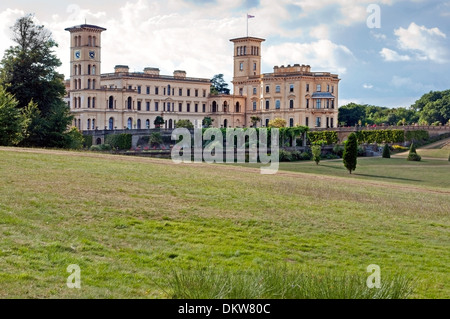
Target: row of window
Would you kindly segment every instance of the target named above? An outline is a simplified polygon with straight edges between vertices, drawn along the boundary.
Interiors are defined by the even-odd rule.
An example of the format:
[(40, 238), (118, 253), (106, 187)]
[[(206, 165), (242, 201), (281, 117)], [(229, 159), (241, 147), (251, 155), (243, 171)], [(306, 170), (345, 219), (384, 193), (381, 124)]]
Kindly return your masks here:
[[(236, 48), (236, 55), (239, 56), (244, 56), (248, 54), (247, 46), (240, 46)], [(253, 46), (251, 46), (250, 49), (250, 54), (253, 55), (259, 56), (259, 47)]]
[[(186, 89), (180, 88), (176, 89), (170, 86), (169, 84), (167, 87), (161, 87), (155, 86), (154, 89), (154, 95), (160, 95), (160, 91), (163, 96), (175, 96), (177, 92), (179, 96), (183, 96), (184, 92), (186, 93), (186, 96), (190, 97), (191, 95), (195, 97), (199, 97), (200, 93), (200, 89)], [(136, 87), (138, 95), (139, 94), (143, 94), (143, 88), (142, 86), (138, 86)], [(152, 91), (150, 86), (146, 86), (146, 94), (148, 95), (152, 94), (151, 90)], [(202, 92), (202, 96), (205, 97), (207, 96), (207, 90), (203, 89)], [(133, 89), (133, 85), (128, 85), (128, 89), (131, 90)], [(112, 85), (111, 88), (113, 88)]]
[[(329, 92), (334, 93), (334, 85), (327, 85), (327, 89), (326, 92)], [(322, 92), (322, 86), (321, 84), (317, 84), (316, 87), (316, 92)], [(310, 92), (310, 84), (306, 84), (306, 92)]]
[[(327, 92), (335, 93), (334, 92), (334, 85), (327, 85)], [(295, 88), (294, 84), (290, 84), (289, 87), (289, 93), (294, 93)], [(281, 93), (281, 85), (276, 85), (275, 88), (275, 93)], [(317, 84), (316, 89), (317, 92), (322, 92), (322, 86), (321, 84)], [(265, 88), (265, 93), (270, 93), (271, 89), (270, 85), (266, 85)], [(310, 84), (306, 84), (306, 92), (310, 92)], [(253, 95), (257, 95), (257, 87), (253, 87)], [(240, 92), (242, 96), (243, 88), (240, 88)]]
[[(334, 128), (334, 118), (326, 117), (326, 128)], [(320, 117), (316, 117), (315, 122), (315, 127), (319, 128), (322, 127), (322, 118)], [(289, 121), (289, 127), (294, 127), (294, 118), (290, 118)], [(309, 128), (309, 117), (306, 117), (305, 120), (305, 126), (308, 126)], [(270, 119), (266, 117), (265, 122), (265, 126), (268, 127)]]
[[(96, 36), (88, 36), (86, 45), (96, 47), (97, 45), (97, 40)], [(74, 45), (75, 47), (79, 47), (83, 45), (82, 43), (82, 39), (81, 35), (79, 36), (75, 36), (74, 39)]]
[[(87, 75), (96, 75), (96, 65), (88, 65), (87, 70)], [(82, 68), (81, 64), (77, 64), (79, 65), (74, 65), (74, 74), (75, 76), (79, 75), (83, 75), (82, 72)]]
[[(96, 98), (94, 97), (88, 97), (87, 100), (87, 105), (86, 103), (87, 108), (95, 108), (96, 106)], [(74, 107), (75, 109), (80, 108), (82, 107), (81, 102), (81, 97), (75, 97), (74, 100)]]
[[(96, 80), (94, 79), (88, 79), (87, 81), (87, 85), (85, 89), (91, 89), (95, 90), (96, 88)], [(83, 90), (82, 83), (81, 79), (74, 79), (74, 89), (77, 90)]]
[[(324, 102), (324, 106), (325, 104), (327, 109), (334, 109), (334, 100), (327, 99), (325, 103)], [(315, 108), (317, 109), (321, 109), (322, 107), (322, 100), (318, 99), (317, 98)], [(280, 109), (281, 107), (281, 101), (276, 99), (275, 104), (275, 109)], [(268, 110), (270, 109), (270, 100), (265, 100), (265, 109)], [(290, 109), (294, 109), (294, 100), (289, 100), (289, 107)], [(253, 111), (257, 111), (257, 102), (253, 100)], [(309, 109), (310, 103), (310, 99), (306, 99), (306, 108)], [(263, 101), (261, 101), (262, 105)]]

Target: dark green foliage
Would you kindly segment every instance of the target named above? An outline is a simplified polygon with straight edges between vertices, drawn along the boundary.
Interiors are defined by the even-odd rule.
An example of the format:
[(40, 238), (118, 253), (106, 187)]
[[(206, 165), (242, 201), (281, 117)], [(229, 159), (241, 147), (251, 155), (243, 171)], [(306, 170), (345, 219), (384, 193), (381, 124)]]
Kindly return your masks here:
[(162, 137), (160, 133), (154, 132), (156, 133), (152, 133), (149, 138), (149, 145), (152, 147), (159, 147), (163, 142), (163, 141)]
[(421, 161), (421, 156), (417, 154), (416, 148), (414, 144), (415, 143), (413, 143), (410, 148), (409, 154), (407, 160), (410, 161)]
[(403, 130), (364, 130), (356, 132), (356, 135), (359, 143), (370, 143), (368, 144), (377, 143), (399, 143), (404, 142), (405, 138), (405, 134)]
[(177, 127), (175, 128), (181, 128), (194, 129), (194, 126), (190, 120), (179, 120), (180, 121), (177, 121), (175, 126)]
[(319, 141), (325, 141), (325, 145), (330, 145), (338, 143), (338, 135), (336, 131), (323, 131), (319, 132), (308, 132), (308, 138), (311, 144), (315, 144)]
[(385, 158), (390, 158), (391, 156), (390, 152), (390, 148), (388, 144), (385, 144), (384, 149), (383, 147), (383, 152), (382, 157)]
[(225, 76), (222, 74), (218, 74), (214, 76), (211, 81), (211, 88), (210, 92), (212, 95), (223, 94), (230, 94), (230, 89), (228, 89), (228, 85), (223, 78)]
[(279, 153), (279, 158), (280, 162), (289, 162), (293, 161), (293, 157), (290, 151), (280, 150)]
[(154, 121), (154, 125), (158, 128), (162, 127), (160, 126), (162, 125), (166, 124), (165, 123), (164, 119), (162, 118), (164, 117), (158, 116), (157, 116)]
[(343, 162), (345, 167), (346, 167), (350, 174), (356, 169), (358, 152), (358, 143), (357, 139), (356, 134), (352, 133), (353, 134), (350, 134), (348, 139), (345, 143), (344, 151), (343, 156)]
[(344, 149), (345, 148), (339, 145), (335, 145), (333, 149), (333, 153), (337, 156), (341, 158), (342, 158)]
[(410, 153), (417, 153), (415, 144), (413, 142), (410, 147)]
[(25, 109), (32, 100), (37, 106), (37, 110), (32, 115), (25, 139), (22, 144), (28, 146), (63, 147), (69, 148), (73, 146), (70, 139), (73, 135), (66, 132), (68, 127), (72, 121), (72, 117), (67, 106), (63, 101), (65, 91), (63, 76), (57, 73), (55, 69), (62, 64), (53, 51), (57, 44), (52, 38), (50, 32), (43, 27), (35, 24), (32, 16), (28, 15), (17, 20), (12, 28), (13, 34), (13, 40), (17, 45), (6, 50), (5, 54), (1, 62), (0, 81), (9, 93), (13, 94), (18, 101), (18, 108)]
[(28, 121), (25, 115), (21, 113), (19, 109), (17, 108), (18, 102), (13, 96), (5, 91), (3, 87), (0, 86), (0, 145), (5, 146), (10, 146), (17, 145), (24, 138), (24, 134), (28, 125)]
[(83, 138), (83, 147), (87, 149), (91, 149), (90, 148), (93, 144), (93, 137), (90, 135), (84, 135)]
[(132, 145), (132, 135), (130, 134), (117, 134), (113, 135), (107, 135), (104, 143), (109, 145), (114, 149), (123, 150), (127, 150), (131, 149)]
[(439, 123), (444, 125), (447, 124), (450, 119), (450, 89), (445, 91), (432, 92), (423, 95), (412, 107), (419, 112), (420, 116), (420, 121), (428, 123)]
[(100, 145), (93, 145), (88, 149), (91, 151), (99, 151), (108, 152), (112, 150), (112, 149), (111, 145), (107, 144), (104, 144)]
[(210, 117), (205, 117), (202, 121), (202, 123), (203, 127), (208, 128), (212, 126), (214, 120)]
[(313, 158), (314, 162), (315, 160), (316, 165), (319, 165), (321, 158), (321, 146), (317, 145), (315, 145), (311, 147)]
[(406, 131), (405, 133), (405, 137), (406, 141), (423, 141), (429, 139), (429, 135), (428, 131), (424, 130), (419, 130), (415, 131)]
[(83, 147), (85, 140), (84, 136), (82, 134), (76, 127), (72, 127), (67, 133), (65, 133), (67, 141), (65, 143), (64, 148), (76, 150), (83, 148)]

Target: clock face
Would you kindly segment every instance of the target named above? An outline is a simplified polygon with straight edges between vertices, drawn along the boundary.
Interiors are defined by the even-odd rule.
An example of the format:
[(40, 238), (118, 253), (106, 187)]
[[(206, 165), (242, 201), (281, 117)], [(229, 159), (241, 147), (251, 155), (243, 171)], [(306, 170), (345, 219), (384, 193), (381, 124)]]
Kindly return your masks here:
[(76, 60), (79, 60), (81, 57), (81, 53), (78, 49), (77, 51), (75, 51), (74, 55)]
[(89, 51), (89, 55), (90, 59), (95, 59), (95, 51)]

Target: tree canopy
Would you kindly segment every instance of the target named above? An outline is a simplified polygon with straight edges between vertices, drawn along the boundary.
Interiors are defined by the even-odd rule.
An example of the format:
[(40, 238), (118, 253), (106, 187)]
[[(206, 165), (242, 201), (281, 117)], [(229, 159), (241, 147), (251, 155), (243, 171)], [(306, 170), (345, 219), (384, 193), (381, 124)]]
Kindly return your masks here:
[(228, 85), (223, 78), (225, 76), (222, 74), (218, 74), (214, 76), (211, 81), (211, 93), (212, 95), (223, 94), (230, 94), (230, 89), (228, 89)]

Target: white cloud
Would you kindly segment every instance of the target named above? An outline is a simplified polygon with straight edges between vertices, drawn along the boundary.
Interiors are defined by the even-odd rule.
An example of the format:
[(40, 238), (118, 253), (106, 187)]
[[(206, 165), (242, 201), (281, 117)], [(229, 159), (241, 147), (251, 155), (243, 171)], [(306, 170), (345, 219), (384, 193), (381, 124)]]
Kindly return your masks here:
[(374, 86), (371, 84), (363, 84), (363, 88), (366, 89), (372, 89)]
[(25, 14), (22, 10), (14, 9), (9, 9), (9, 8), (4, 11), (0, 13), (0, 38), (1, 54), (3, 54), (4, 50), (10, 46), (14, 45), (13, 41), (11, 40), (12, 32), (10, 28), (14, 24), (17, 19), (25, 15)]
[(440, 63), (446, 63), (448, 60), (448, 44), (445, 43), (446, 35), (442, 31), (437, 28), (433, 28), (429, 29), (424, 26), (419, 26), (413, 22), (409, 25), (408, 29), (400, 28), (393, 31), (398, 38), (399, 49), (414, 51), (418, 60), (428, 60)]
[(321, 40), (322, 39), (329, 39), (329, 30), (328, 26), (327, 26), (323, 24), (320, 25), (312, 28), (310, 32), (310, 36), (317, 39)]
[(328, 40), (320, 40), (312, 43), (285, 43), (278, 45), (270, 46), (263, 51), (264, 60), (266, 64), (270, 64), (271, 66), (284, 64), (284, 65), (297, 63), (302, 64), (307, 64), (311, 65), (312, 69), (316, 71), (324, 71), (337, 72), (338, 74), (342, 74), (346, 73), (348, 65), (355, 60), (351, 51), (345, 46), (336, 44)]
[(405, 91), (409, 91), (407, 90), (418, 92), (426, 92), (432, 90), (433, 90), (433, 86), (424, 84), (416, 80), (414, 80), (409, 77), (404, 77), (395, 75), (390, 82), (390, 84), (394, 87), (398, 89), (401, 89)]
[(380, 52), (380, 54), (383, 58), (384, 60), (390, 62), (405, 61), (409, 61), (412, 59), (407, 55), (401, 55), (395, 51), (387, 48), (383, 48)]

